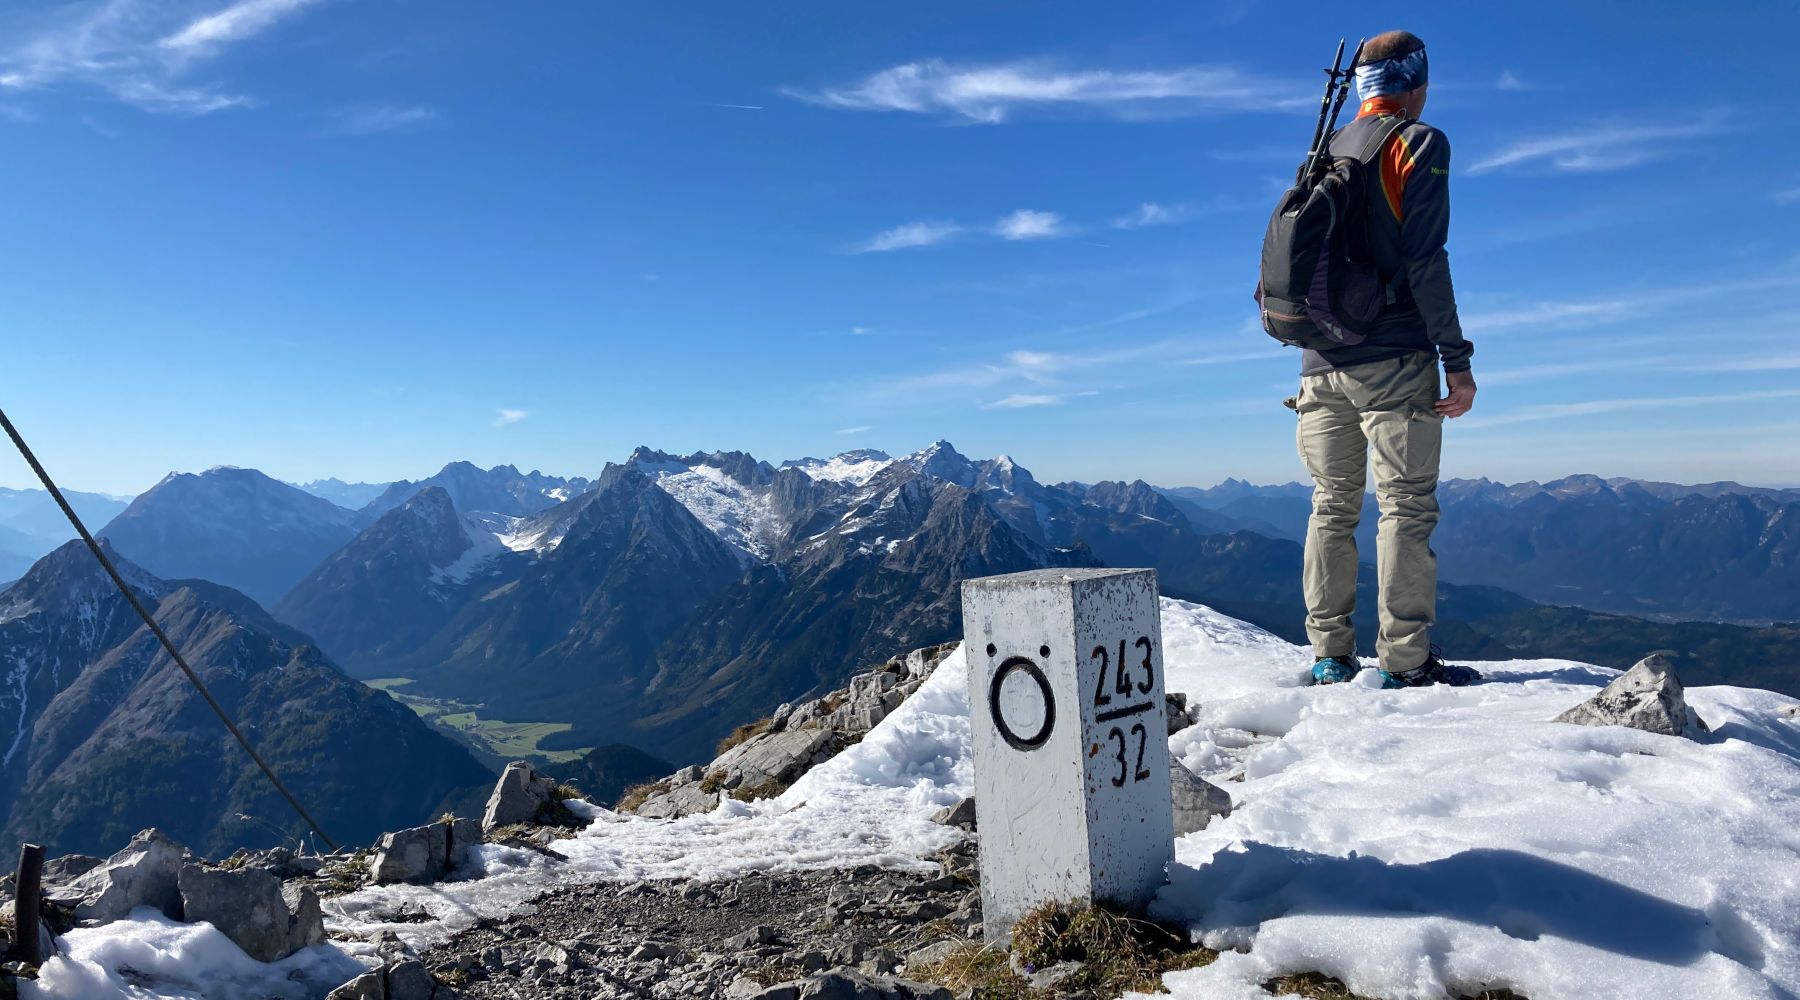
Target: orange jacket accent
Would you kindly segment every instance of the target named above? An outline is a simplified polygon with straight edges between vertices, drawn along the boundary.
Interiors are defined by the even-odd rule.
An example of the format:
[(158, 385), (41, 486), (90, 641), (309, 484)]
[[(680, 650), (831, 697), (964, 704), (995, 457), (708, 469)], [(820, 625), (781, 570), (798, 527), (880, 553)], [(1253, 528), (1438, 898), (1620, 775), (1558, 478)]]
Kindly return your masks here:
[[(1412, 150), (1402, 134), (1397, 132), (1380, 155), (1382, 189), (1389, 207), (1396, 221), (1403, 221), (1403, 197), (1407, 181), (1416, 165)], [(1374, 97), (1362, 103), (1357, 117), (1399, 115), (1406, 114), (1399, 102), (1391, 97)]]

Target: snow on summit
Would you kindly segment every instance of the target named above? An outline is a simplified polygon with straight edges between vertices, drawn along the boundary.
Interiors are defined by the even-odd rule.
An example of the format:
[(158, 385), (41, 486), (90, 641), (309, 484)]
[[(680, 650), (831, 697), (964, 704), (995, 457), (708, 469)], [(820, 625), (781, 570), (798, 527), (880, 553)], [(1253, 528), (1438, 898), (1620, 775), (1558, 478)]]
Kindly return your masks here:
[[(1172, 752), (1233, 795), (1233, 814), (1177, 841), (1177, 863), (1151, 911), (1224, 953), (1215, 964), (1166, 977), (1177, 1000), (1266, 997), (1259, 984), (1281, 973), (1325, 972), (1364, 996), (1428, 1000), (1504, 987), (1537, 1000), (1614, 996), (1792, 998), (1800, 989), (1800, 728), (1791, 697), (1735, 687), (1689, 688), (1688, 701), (1714, 729), (1699, 741), (1546, 721), (1592, 694), (1616, 673), (1563, 660), (1481, 663), (1488, 680), (1474, 687), (1381, 690), (1366, 683), (1305, 687), (1308, 651), (1198, 605), (1164, 599), (1161, 610), (1169, 686), (1198, 704), (1199, 722), (1169, 738)], [(811, 771), (778, 799), (747, 804), (728, 799), (710, 814), (659, 822), (604, 812), (576, 838), (557, 843), (573, 862), (556, 867), (527, 852), (484, 846), (485, 878), (426, 887), (373, 887), (326, 902), (329, 928), (364, 935), (386, 928), (421, 946), (569, 881), (683, 877), (725, 880), (755, 870), (883, 865), (916, 868), (959, 833), (929, 822), (930, 813), (972, 790), (965, 660), (959, 651), (863, 741)], [(298, 996), (288, 974), (350, 961), (332, 944), (266, 967), (248, 961), (217, 933), (145, 917), (66, 935), (67, 950), (22, 996), (140, 997), (186, 991), (216, 998)], [(393, 919), (409, 907), (432, 912), (437, 924)], [(344, 944), (353, 957), (374, 962), (363, 944)], [(138, 971), (132, 982), (106, 970), (123, 964)]]

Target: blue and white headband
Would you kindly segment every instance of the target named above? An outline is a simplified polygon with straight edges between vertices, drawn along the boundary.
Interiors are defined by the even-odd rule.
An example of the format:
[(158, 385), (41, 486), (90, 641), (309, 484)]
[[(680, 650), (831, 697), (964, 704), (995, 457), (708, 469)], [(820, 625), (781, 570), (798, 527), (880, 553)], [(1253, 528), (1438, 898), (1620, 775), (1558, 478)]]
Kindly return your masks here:
[(1359, 99), (1366, 100), (1377, 97), (1409, 92), (1425, 85), (1428, 81), (1428, 66), (1425, 48), (1421, 47), (1387, 59), (1357, 65), (1355, 74)]

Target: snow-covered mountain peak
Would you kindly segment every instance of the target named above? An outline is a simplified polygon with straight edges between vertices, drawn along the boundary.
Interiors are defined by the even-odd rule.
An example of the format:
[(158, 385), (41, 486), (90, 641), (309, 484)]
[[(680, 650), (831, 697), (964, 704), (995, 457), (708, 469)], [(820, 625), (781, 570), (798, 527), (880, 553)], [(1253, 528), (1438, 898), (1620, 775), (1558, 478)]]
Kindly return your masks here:
[(939, 440), (926, 448), (905, 456), (900, 461), (925, 475), (945, 480), (970, 489), (975, 488), (979, 470), (972, 461), (960, 453), (946, 440)]
[(743, 452), (695, 453), (684, 458), (640, 445), (627, 460), (624, 468), (640, 472), (680, 503), (710, 531), (742, 554), (746, 562), (760, 562), (768, 560), (777, 537), (784, 527), (773, 513), (771, 493), (772, 468)]
[(893, 459), (884, 452), (873, 449), (858, 449), (823, 459), (809, 457), (784, 462), (781, 468), (796, 468), (815, 480), (841, 483), (854, 487), (863, 486), (883, 468), (893, 463)]

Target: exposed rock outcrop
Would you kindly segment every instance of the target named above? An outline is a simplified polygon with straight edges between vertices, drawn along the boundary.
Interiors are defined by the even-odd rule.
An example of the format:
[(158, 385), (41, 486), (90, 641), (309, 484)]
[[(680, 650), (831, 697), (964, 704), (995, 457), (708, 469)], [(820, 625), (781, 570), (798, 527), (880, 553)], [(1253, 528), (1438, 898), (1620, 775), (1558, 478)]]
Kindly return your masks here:
[(481, 826), (483, 834), (490, 834), (502, 827), (523, 823), (546, 825), (573, 825), (578, 821), (562, 804), (555, 779), (537, 773), (529, 762), (515, 761), (508, 764), (489, 799)]
[(1696, 733), (1711, 731), (1686, 703), (1683, 686), (1668, 659), (1659, 654), (1651, 654), (1626, 671), (1591, 699), (1560, 714), (1554, 721), (1593, 726), (1621, 725), (1663, 735), (1692, 737)]
[(48, 901), (72, 912), (73, 919), (83, 924), (98, 925), (121, 919), (137, 906), (152, 906), (173, 919), (181, 919), (183, 914), (179, 878), (187, 850), (156, 829), (147, 829), (134, 836), (127, 846), (104, 862), (69, 882), (47, 888), (44, 895)]
[(917, 689), (958, 644), (948, 643), (914, 650), (853, 678), (848, 687), (805, 703), (781, 705), (769, 719), (740, 729), (709, 765), (692, 765), (651, 786), (635, 803), (629, 793), (618, 808), (649, 818), (673, 818), (712, 810), (724, 794), (745, 800), (777, 796), (808, 770), (860, 740)]
[(482, 841), (482, 828), (474, 819), (446, 819), (438, 822), (382, 835), (369, 866), (369, 881), (379, 884), (400, 882), (427, 883), (438, 881), (465, 857), (469, 847)]
[(188, 863), (179, 872), (179, 888), (186, 921), (211, 923), (254, 959), (264, 962), (277, 961), (300, 949), (324, 942), (324, 929), (318, 896), (309, 888), (294, 885), (289, 892), (277, 877), (263, 870), (248, 868), (214, 868)]

